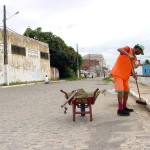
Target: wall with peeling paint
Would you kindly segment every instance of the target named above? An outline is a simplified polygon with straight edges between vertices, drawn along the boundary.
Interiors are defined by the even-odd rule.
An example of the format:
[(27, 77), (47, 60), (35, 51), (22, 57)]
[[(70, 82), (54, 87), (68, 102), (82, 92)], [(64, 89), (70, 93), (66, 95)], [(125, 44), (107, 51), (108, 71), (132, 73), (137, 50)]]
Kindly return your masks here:
[(59, 79), (59, 70), (57, 68), (53, 67), (51, 67), (51, 79)]
[[(45, 43), (26, 37), (13, 32), (8, 32), (7, 35), (7, 43), (8, 54), (9, 82), (24, 82), (44, 80), (46, 74), (47, 75), (48, 75), (50, 79), (50, 65), (49, 48), (47, 43)], [(4, 59), (3, 40), (3, 30), (0, 29), (0, 83), (4, 83)], [(12, 45), (14, 45), (25, 48), (26, 53), (25, 55), (13, 54), (12, 51)], [(48, 56), (47, 59), (41, 57), (41, 52), (43, 52)]]

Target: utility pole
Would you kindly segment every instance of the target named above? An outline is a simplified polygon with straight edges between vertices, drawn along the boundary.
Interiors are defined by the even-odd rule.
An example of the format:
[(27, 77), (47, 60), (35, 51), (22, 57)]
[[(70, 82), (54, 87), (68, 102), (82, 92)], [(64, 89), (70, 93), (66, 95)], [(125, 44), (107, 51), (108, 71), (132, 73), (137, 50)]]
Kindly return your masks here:
[(3, 30), (4, 44), (4, 84), (5, 82), (8, 86), (9, 85), (9, 81), (8, 70), (9, 72), (8, 63), (8, 58), (7, 43), (7, 36), (6, 21), (6, 7), (4, 4), (4, 13), (3, 26)]
[(19, 11), (18, 11), (12, 15), (8, 18), (6, 18), (6, 7), (4, 4), (3, 12), (4, 16), (3, 21), (3, 38), (4, 36), (3, 40), (4, 44), (3, 42), (4, 48), (4, 83), (8, 85), (9, 85), (9, 71), (8, 56), (7, 41), (7, 30), (6, 21), (10, 18), (19, 13)]
[(78, 44), (76, 44), (77, 52), (77, 78), (79, 78), (79, 64), (78, 51)]
[(8, 56), (7, 51), (7, 36), (6, 23), (6, 8), (4, 4), (4, 13), (3, 26), (3, 30), (4, 44), (4, 65), (8, 64), (8, 59), (7, 54)]

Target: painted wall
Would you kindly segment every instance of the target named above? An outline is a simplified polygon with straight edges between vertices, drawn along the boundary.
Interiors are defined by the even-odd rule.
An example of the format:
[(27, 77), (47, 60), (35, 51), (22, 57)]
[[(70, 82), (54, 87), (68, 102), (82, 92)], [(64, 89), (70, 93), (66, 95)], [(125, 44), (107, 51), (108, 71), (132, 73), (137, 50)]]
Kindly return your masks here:
[[(8, 46), (7, 44), (8, 54), (8, 66), (9, 78), (9, 82), (11, 82), (28, 81), (26, 82), (33, 81), (44, 80), (46, 74), (49, 78), (50, 76), (50, 64), (49, 49), (48, 44), (29, 38), (12, 32), (8, 32), (7, 36), (7, 40)], [(4, 75), (5, 77), (4, 70), (4, 59), (3, 40), (3, 32), (0, 28), (0, 83), (4, 83)], [(12, 53), (12, 45), (14, 45), (25, 48), (25, 55), (21, 55)], [(47, 59), (41, 57), (41, 52), (45, 53), (48, 56)]]
[[(4, 62), (4, 55), (3, 48), (3, 44), (0, 43), (0, 83), (3, 83), (4, 81), (4, 64), (3, 66)], [(1, 33), (0, 35), (1, 37)]]
[[(145, 85), (150, 86), (150, 77), (138, 77), (137, 83), (138, 82), (140, 84), (141, 84)], [(131, 81), (135, 82), (135, 80), (131, 75), (130, 80)]]
[(143, 75), (148, 76), (146, 75), (150, 75), (150, 65), (142, 65), (142, 71)]
[(51, 79), (59, 79), (59, 70), (57, 68), (51, 67)]

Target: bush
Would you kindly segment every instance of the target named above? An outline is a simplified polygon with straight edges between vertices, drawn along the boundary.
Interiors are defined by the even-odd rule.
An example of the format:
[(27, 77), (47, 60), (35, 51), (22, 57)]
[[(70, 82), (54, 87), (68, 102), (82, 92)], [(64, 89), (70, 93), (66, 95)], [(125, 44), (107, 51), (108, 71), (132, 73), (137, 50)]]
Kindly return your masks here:
[(76, 76), (74, 71), (70, 68), (66, 68), (66, 69), (64, 73), (64, 78), (75, 78)]

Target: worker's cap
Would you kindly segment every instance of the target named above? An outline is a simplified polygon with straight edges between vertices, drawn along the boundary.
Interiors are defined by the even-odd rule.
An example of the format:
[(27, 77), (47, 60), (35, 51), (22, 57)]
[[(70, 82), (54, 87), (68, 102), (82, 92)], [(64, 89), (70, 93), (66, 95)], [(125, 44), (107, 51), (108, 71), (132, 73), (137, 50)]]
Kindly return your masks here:
[(134, 46), (137, 48), (140, 48), (142, 50), (141, 55), (144, 55), (144, 49), (145, 49), (143, 45), (142, 44), (138, 44)]

